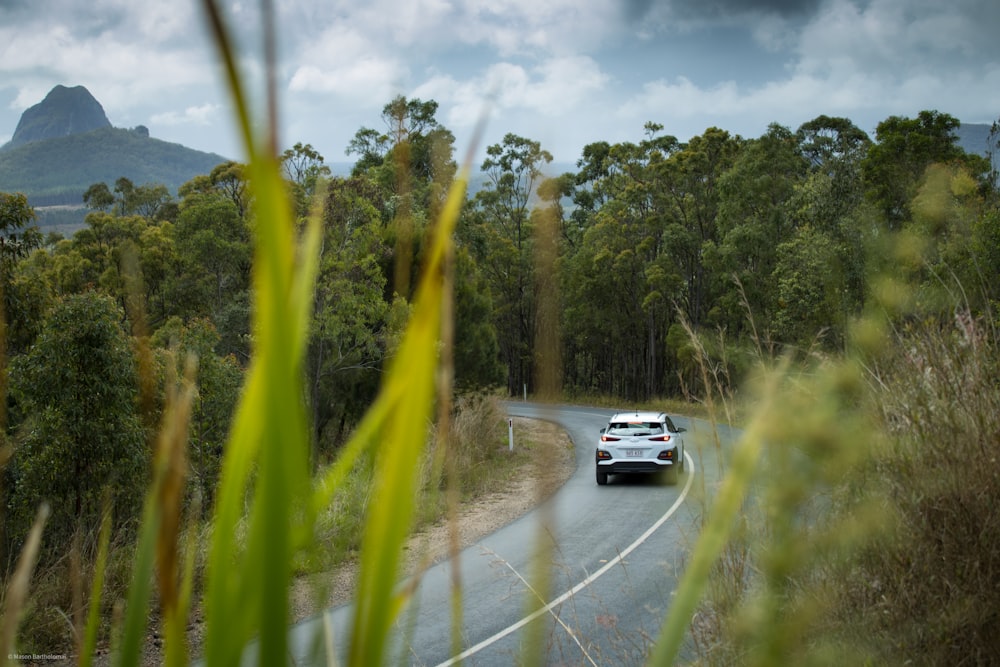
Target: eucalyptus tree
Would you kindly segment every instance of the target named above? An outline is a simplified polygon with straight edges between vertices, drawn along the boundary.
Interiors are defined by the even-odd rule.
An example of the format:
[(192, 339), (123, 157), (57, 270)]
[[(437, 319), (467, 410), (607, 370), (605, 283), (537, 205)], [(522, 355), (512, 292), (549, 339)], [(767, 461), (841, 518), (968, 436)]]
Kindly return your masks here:
[(250, 205), (250, 190), (246, 175), (246, 165), (235, 161), (228, 161), (216, 165), (209, 174), (197, 175), (179, 187), (178, 194), (181, 200), (181, 206), (184, 206), (186, 201), (191, 201), (200, 195), (218, 196), (229, 200), (235, 208), (240, 219), (245, 222)]
[(38, 249), (26, 257), (18, 260), (9, 267), (9, 273), (4, 276), (3, 295), (5, 314), (5, 332), (6, 354), (12, 356), (28, 351), (41, 329), (44, 321), (55, 299), (50, 270), (52, 262), (50, 254), (44, 250)]
[(761, 327), (769, 324), (774, 311), (776, 297), (771, 277), (779, 258), (778, 247), (793, 238), (795, 231), (795, 219), (789, 215), (788, 204), (800, 182), (805, 178), (809, 163), (800, 151), (797, 137), (787, 128), (773, 123), (763, 136), (745, 142), (730, 168), (719, 178), (718, 253), (712, 270), (718, 281), (716, 288), (718, 298), (714, 322), (737, 336), (747, 331), (746, 318), (751, 316)]
[(170, 389), (167, 384), (172, 379), (177, 382), (186, 375), (192, 357), (195, 361), (193, 378), (196, 388), (193, 395), (188, 426), (188, 476), (187, 493), (191, 497), (198, 494), (201, 510), (207, 514), (214, 505), (224, 448), (244, 378), (243, 368), (234, 355), (217, 353), (221, 340), (215, 325), (206, 317), (195, 317), (184, 323), (177, 317), (172, 317), (152, 334), (151, 341), (161, 375), (160, 382), (165, 390)]
[(6, 287), (14, 264), (19, 260), (27, 256), (42, 244), (42, 236), (37, 226), (33, 224), (37, 217), (35, 210), (29, 205), (27, 197), (21, 193), (8, 193), (0, 192), (0, 287)]
[(222, 311), (234, 296), (249, 289), (251, 249), (247, 224), (240, 217), (238, 208), (230, 198), (218, 193), (188, 195), (183, 201), (177, 221), (171, 231), (179, 263), (171, 278), (170, 292), (173, 298), (179, 299), (183, 309), (179, 314), (193, 315), (216, 314)]
[(822, 231), (806, 226), (795, 230), (792, 235), (777, 246), (775, 266), (766, 280), (772, 287), (775, 301), (772, 314), (768, 321), (769, 327), (782, 342), (808, 348), (820, 343), (829, 343), (823, 339), (833, 337), (837, 343), (845, 325), (842, 319), (843, 307), (841, 303), (844, 293), (836, 266), (839, 260), (835, 243)]
[(91, 184), (83, 195), (83, 202), (88, 209), (105, 212), (110, 212), (116, 203), (116, 198), (106, 183), (102, 182)]
[(876, 139), (862, 164), (862, 168), (867, 196), (882, 214), (889, 229), (900, 230), (911, 218), (910, 203), (913, 199), (926, 169), (930, 164), (959, 162), (965, 164), (976, 177), (986, 179), (990, 170), (989, 162), (981, 156), (969, 156), (958, 144), (957, 130), (961, 122), (947, 114), (926, 110), (920, 112), (916, 118), (893, 116), (879, 123), (875, 132)]
[(394, 334), (390, 322), (392, 303), (386, 299), (387, 279), (382, 267), (391, 250), (385, 243), (384, 223), (379, 209), (380, 191), (377, 185), (364, 176), (347, 179), (335, 178), (324, 188), (323, 235), (319, 271), (314, 292), (313, 316), (306, 362), (309, 404), (311, 408), (316, 454), (322, 453), (327, 443), (337, 443), (352, 426), (374, 396), (385, 359), (391, 351)]
[(181, 269), (182, 264), (173, 235), (174, 224), (165, 222), (161, 224), (147, 225), (138, 238), (138, 256), (137, 267), (142, 277), (141, 285), (146, 310), (151, 326), (156, 327), (178, 311), (177, 304), (171, 301), (170, 284), (172, 279)]
[(435, 219), (457, 170), (454, 158), (454, 135), (435, 118), (439, 103), (433, 100), (426, 101), (398, 96), (383, 107), (381, 116), (386, 130), (382, 132), (369, 128), (359, 129), (346, 150), (346, 154), (359, 156), (351, 173), (355, 176), (366, 176), (378, 185), (382, 193), (377, 206), (385, 217), (387, 238), (394, 247), (391, 275), (390, 290), (408, 299), (423, 234), (429, 222)]
[(500, 361), (500, 350), (497, 332), (493, 319), (495, 307), (494, 298), (487, 280), (467, 246), (460, 245), (455, 250), (454, 271), (454, 331), (453, 354), (455, 387), (460, 391), (466, 391), (486, 389), (500, 385), (506, 381), (506, 372)]
[(862, 165), (872, 145), (871, 138), (847, 119), (822, 115), (804, 124), (797, 131), (801, 151), (810, 164), (808, 175), (798, 185), (789, 202), (789, 213), (797, 227), (808, 226), (825, 234), (835, 245), (835, 259), (826, 270), (836, 274), (843, 294), (837, 300), (843, 312), (835, 319), (842, 325), (849, 316), (859, 311), (865, 300), (865, 236), (872, 234), (865, 222), (867, 218), (862, 171)]
[(136, 215), (152, 220), (174, 201), (166, 185), (150, 183), (137, 186), (129, 179), (123, 176), (116, 180), (113, 190), (105, 183), (101, 182), (92, 184), (83, 194), (83, 201), (86, 207), (92, 210), (115, 214), (122, 217)]
[(864, 158), (872, 143), (867, 134), (847, 118), (820, 115), (812, 120), (802, 124), (796, 132), (802, 154), (809, 162), (811, 168), (825, 171), (832, 174), (845, 167), (855, 170), (858, 162)]
[(719, 180), (734, 162), (745, 140), (713, 126), (690, 140), (658, 166), (667, 221), (664, 231), (665, 238), (671, 249), (671, 257), (680, 270), (684, 287), (677, 304), (691, 324), (698, 327), (708, 323), (709, 313), (716, 306), (713, 290), (713, 278), (706, 263), (716, 253), (720, 238), (717, 222), (720, 201)]
[(682, 146), (673, 136), (657, 136), (662, 126), (647, 122), (646, 139), (637, 144), (597, 144), (586, 147), (578, 176), (577, 202), (583, 204), (576, 213), (585, 212), (587, 218), (580, 246), (565, 261), (567, 383), (588, 391), (596, 390), (634, 398), (646, 398), (662, 391), (667, 368), (666, 337), (674, 318), (674, 302), (679, 298), (682, 281), (666, 231), (671, 219), (663, 166)]
[(473, 209), (467, 218), (477, 260), (490, 287), (494, 301), (494, 319), (502, 360), (507, 370), (507, 390), (513, 394), (520, 393), (524, 387), (533, 388), (532, 360), (535, 325), (534, 271), (532, 259), (533, 242), (530, 214), (539, 186), (545, 177), (542, 167), (552, 161), (552, 155), (542, 148), (539, 142), (508, 133), (500, 143), (487, 147), (487, 156), (480, 167), (487, 180), (473, 198)]
[(101, 211), (91, 211), (85, 218), (85, 227), (77, 231), (69, 242), (57, 245), (53, 252), (57, 256), (56, 268), (62, 276), (55, 279), (54, 284), (61, 293), (77, 292), (98, 286), (106, 293), (112, 296), (124, 307), (128, 294), (128, 271), (134, 271), (134, 260), (138, 255), (138, 246), (142, 233), (150, 223), (147, 219), (137, 215), (121, 216)]
[(301, 218), (308, 214), (311, 201), (321, 180), (330, 176), (331, 170), (325, 163), (324, 157), (309, 144), (298, 142), (291, 148), (284, 151), (281, 157), (282, 167), (286, 180), (290, 183), (292, 190), (292, 197), (297, 213)]
[[(2, 308), (0, 315), (0, 400), (6, 400), (6, 379), (7, 355), (27, 346), (34, 332), (31, 324), (36, 322), (39, 309), (45, 304), (45, 298), (39, 298), (39, 292), (47, 293), (41, 286), (17, 279), (16, 270), (18, 263), (42, 243), (42, 236), (36, 225), (32, 224), (37, 218), (34, 208), (29, 205), (27, 197), (21, 193), (0, 193), (0, 304)], [(0, 424), (4, 413), (4, 406), (0, 405)]]

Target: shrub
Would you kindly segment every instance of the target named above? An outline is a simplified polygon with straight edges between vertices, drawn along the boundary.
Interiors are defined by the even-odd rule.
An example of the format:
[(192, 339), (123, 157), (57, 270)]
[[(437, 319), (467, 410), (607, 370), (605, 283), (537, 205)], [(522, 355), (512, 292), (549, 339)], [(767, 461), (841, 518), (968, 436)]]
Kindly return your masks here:
[(130, 338), (122, 328), (123, 314), (110, 298), (90, 292), (67, 297), (55, 306), (31, 351), (13, 360), (10, 372), (11, 392), (29, 418), (22, 426), (16, 438), (12, 475), (13, 487), (8, 538), (17, 546), (21, 543), (40, 503), (47, 500), (52, 510), (43, 543), (49, 549), (63, 550), (78, 527), (95, 528), (102, 508), (102, 492), (110, 488), (118, 526), (135, 519), (148, 476), (148, 452), (137, 409), (137, 378)]

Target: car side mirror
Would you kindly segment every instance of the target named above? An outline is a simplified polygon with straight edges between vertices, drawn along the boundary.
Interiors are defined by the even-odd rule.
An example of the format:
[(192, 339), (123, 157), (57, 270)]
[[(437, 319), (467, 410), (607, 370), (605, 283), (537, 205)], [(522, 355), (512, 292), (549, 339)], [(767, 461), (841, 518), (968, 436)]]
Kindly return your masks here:
[(604, 434), (606, 431), (606, 427), (602, 427), (600, 430), (600, 434)]
[(682, 433), (687, 431), (687, 429), (683, 427), (678, 427), (676, 431), (678, 433)]

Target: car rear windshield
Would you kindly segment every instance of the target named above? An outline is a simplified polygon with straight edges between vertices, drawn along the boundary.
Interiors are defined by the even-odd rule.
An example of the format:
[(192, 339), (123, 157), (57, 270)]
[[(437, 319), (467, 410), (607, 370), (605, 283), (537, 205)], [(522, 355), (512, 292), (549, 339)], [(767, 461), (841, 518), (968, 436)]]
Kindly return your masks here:
[(627, 436), (652, 435), (664, 433), (663, 425), (657, 422), (616, 422), (611, 423), (607, 431), (608, 435)]

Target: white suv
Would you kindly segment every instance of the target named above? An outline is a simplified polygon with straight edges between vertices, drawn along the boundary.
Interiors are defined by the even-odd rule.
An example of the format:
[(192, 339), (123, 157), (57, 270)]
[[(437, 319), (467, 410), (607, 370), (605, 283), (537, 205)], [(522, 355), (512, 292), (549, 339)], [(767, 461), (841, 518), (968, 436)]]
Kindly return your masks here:
[(676, 481), (677, 472), (684, 469), (684, 441), (681, 435), (686, 429), (676, 427), (665, 413), (635, 411), (618, 413), (610, 418), (608, 426), (602, 429), (596, 452), (596, 480), (599, 485), (607, 484), (609, 474), (634, 473), (654, 473), (665, 472), (671, 481)]

